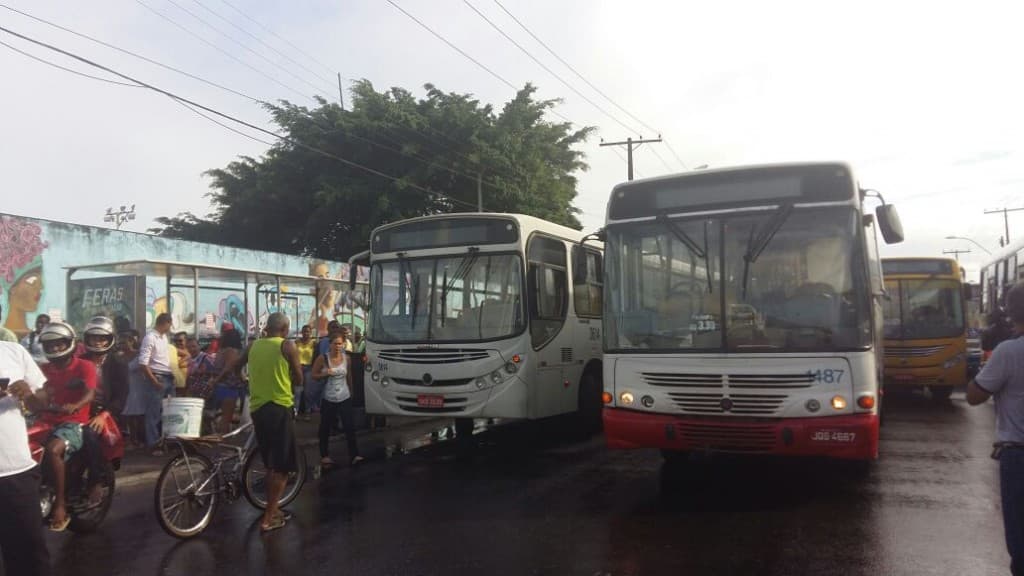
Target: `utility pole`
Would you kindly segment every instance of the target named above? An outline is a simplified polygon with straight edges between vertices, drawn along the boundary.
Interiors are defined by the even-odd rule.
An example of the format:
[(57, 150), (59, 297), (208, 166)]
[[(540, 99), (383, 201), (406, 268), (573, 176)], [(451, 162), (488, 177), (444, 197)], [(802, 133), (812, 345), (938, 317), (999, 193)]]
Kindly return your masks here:
[(341, 108), (344, 109), (344, 99), (343, 94), (342, 79), (340, 73), (337, 73), (339, 92), (339, 99)]
[(1004, 217), (1004, 224), (1005, 234), (1001, 246), (1008, 245), (1010, 241), (1008, 223), (1008, 212), (1022, 211), (1024, 208), (1007, 208), (1005, 207), (1001, 209), (991, 210), (985, 210), (984, 214), (993, 214), (1002, 213)]
[(483, 213), (482, 190), (482, 172), (478, 172), (477, 185), (477, 204), (478, 212)]
[(959, 254), (964, 253), (970, 253), (970, 249), (963, 250), (957, 249), (947, 250), (943, 249), (943, 254), (954, 254), (956, 261), (959, 262)]
[(642, 136), (639, 140), (634, 140), (630, 137), (623, 141), (606, 143), (602, 141), (599, 146), (625, 146), (627, 150), (627, 160), (628, 180), (633, 180), (634, 169), (633, 168), (633, 151), (643, 144), (648, 143), (660, 143), (662, 140), (660, 135), (655, 139), (643, 139)]

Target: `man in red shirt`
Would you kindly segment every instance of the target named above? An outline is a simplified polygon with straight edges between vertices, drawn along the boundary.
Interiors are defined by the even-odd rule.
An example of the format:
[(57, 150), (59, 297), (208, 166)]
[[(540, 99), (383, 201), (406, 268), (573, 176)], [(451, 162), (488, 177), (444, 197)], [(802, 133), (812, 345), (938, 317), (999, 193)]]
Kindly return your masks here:
[(63, 531), (69, 523), (65, 499), (65, 461), (82, 448), (82, 427), (89, 423), (90, 405), (94, 398), (97, 385), (97, 372), (95, 366), (75, 356), (75, 331), (66, 324), (57, 321), (46, 326), (39, 335), (39, 341), (49, 362), (42, 367), (47, 381), (41, 393), (41, 400), (50, 406), (40, 414), (40, 420), (53, 426), (53, 432), (46, 445), (47, 456), (54, 478), (55, 502), (50, 521), (50, 530)]

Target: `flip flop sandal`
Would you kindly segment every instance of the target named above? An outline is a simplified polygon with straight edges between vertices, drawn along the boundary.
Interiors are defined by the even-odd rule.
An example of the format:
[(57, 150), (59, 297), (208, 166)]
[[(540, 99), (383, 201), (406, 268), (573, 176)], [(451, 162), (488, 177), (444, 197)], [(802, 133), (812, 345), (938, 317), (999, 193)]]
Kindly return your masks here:
[(284, 515), (282, 515), (274, 517), (269, 524), (262, 524), (261, 522), (260, 529), (261, 533), (264, 534), (277, 530), (285, 526), (287, 521)]
[(70, 522), (70, 516), (66, 516), (62, 524), (55, 524), (51, 522), (49, 527), (51, 531), (56, 532), (61, 532), (65, 531), (68, 526)]

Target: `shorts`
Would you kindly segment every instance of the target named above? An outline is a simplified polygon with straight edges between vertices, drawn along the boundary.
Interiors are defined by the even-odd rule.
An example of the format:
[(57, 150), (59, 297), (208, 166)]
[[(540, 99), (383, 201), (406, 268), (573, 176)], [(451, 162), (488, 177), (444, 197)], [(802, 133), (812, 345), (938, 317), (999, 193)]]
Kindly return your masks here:
[(297, 471), (297, 461), (292, 408), (269, 402), (251, 413), (252, 421), (254, 425), (258, 449), (261, 455), (265, 467), (269, 470), (282, 473), (288, 473)]
[(64, 455), (65, 462), (70, 459), (74, 453), (82, 449), (83, 441), (82, 424), (66, 422), (57, 426), (53, 431), (50, 438), (58, 438), (64, 441), (66, 445), (66, 449)]
[(230, 387), (217, 385), (213, 394), (213, 398), (217, 406), (221, 404), (226, 400), (237, 400), (243, 396), (244, 392), (243, 388)]

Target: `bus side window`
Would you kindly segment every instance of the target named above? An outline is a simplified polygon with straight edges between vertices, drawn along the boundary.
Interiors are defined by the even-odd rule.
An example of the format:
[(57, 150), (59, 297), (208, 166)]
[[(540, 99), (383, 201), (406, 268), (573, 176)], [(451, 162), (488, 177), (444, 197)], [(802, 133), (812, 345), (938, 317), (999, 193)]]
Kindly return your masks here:
[(539, 349), (552, 339), (560, 330), (566, 318), (568, 299), (568, 283), (565, 246), (563, 242), (540, 236), (530, 239), (528, 250), (528, 284), (530, 293), (531, 339), (534, 348)]

